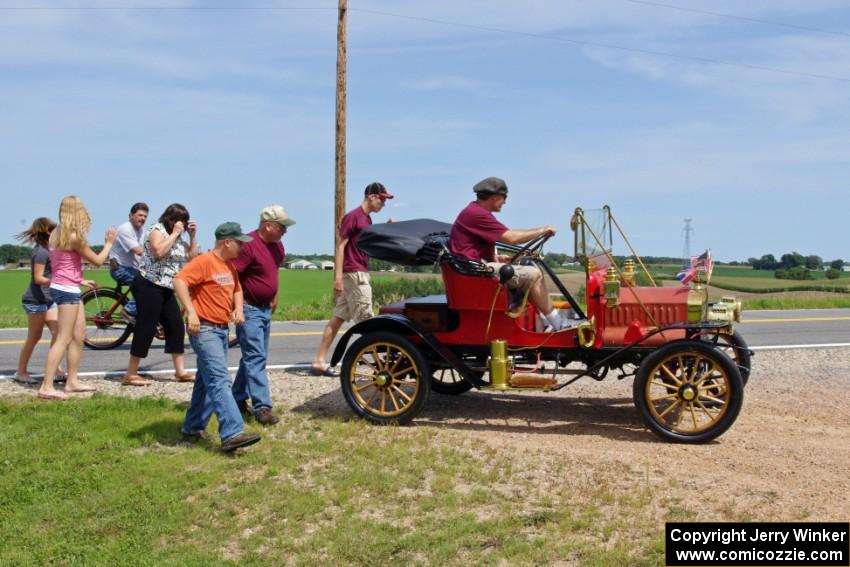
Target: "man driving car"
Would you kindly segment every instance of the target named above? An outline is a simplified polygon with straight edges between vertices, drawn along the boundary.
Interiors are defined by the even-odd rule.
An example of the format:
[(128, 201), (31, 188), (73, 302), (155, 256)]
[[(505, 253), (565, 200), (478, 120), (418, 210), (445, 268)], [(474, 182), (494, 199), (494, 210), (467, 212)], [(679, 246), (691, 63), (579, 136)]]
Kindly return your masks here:
[[(556, 232), (555, 228), (549, 225), (531, 229), (510, 229), (497, 220), (493, 213), (500, 212), (507, 199), (508, 188), (504, 180), (496, 177), (489, 177), (474, 185), (473, 190), (477, 198), (460, 212), (452, 227), (449, 246), (452, 253), (467, 259), (487, 263), (498, 274), (501, 267), (510, 259), (506, 256), (496, 255), (495, 245), (497, 241), (513, 245), (523, 244), (548, 234), (553, 236)], [(546, 320), (547, 329), (556, 331), (575, 327), (580, 322), (561, 313), (554, 306), (545, 288), (542, 271), (536, 266), (513, 265), (514, 275), (507, 283), (508, 288), (528, 293), (529, 300)]]

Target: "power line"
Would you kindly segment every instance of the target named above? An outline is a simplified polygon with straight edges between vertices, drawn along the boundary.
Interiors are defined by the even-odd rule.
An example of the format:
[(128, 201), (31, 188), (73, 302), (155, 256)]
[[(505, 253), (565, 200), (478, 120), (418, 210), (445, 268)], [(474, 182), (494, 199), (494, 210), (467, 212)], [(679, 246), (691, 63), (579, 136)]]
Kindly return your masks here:
[(770, 25), (805, 31), (834, 35), (846, 37), (850, 37), (850, 33), (813, 27), (748, 17), (716, 12), (685, 7), (668, 4), (646, 0), (622, 0), (630, 3), (662, 8), (705, 15), (762, 24), (766, 25)]
[(349, 8), (349, 11), (353, 11), (403, 19), (414, 20), (504, 34), (521, 36), (579, 45), (595, 47), (691, 61), (777, 73), (833, 81), (850, 82), (850, 78), (791, 70), (745, 63), (739, 63), (704, 57), (684, 55), (667, 52), (644, 49), (557, 36), (512, 30), (425, 17), (407, 15), (362, 8)]
[[(728, 61), (706, 57), (692, 56), (605, 43), (537, 33), (520, 31), (426, 17), (401, 14), (365, 8), (354, 8), (349, 7), (348, 11), (450, 26), (558, 42), (641, 54), (702, 63), (747, 69), (831, 81), (850, 82), (850, 78), (744, 63)], [(193, 6), (189, 7), (129, 6), (124, 7), (114, 6), (94, 6), (60, 7), (32, 6), (30, 7), (0, 7), (0, 11), (19, 11), (57, 10), (82, 11), (93, 10), (104, 11), (112, 10), (179, 11), (329, 11), (337, 8), (311, 7), (241, 6)], [(656, 5), (646, 0), (625, 0), (650, 5)], [(674, 6), (658, 4), (665, 7), (678, 8)]]

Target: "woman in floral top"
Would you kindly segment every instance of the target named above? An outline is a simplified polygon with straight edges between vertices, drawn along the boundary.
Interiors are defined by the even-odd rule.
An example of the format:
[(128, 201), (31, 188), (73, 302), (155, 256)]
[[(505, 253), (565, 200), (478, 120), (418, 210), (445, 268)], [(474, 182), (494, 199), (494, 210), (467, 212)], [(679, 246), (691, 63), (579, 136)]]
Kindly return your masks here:
[[(186, 372), (183, 358), (185, 329), (179, 305), (175, 296), (172, 282), (174, 277), (190, 259), (198, 254), (195, 223), (191, 221), (187, 209), (177, 202), (167, 207), (156, 224), (152, 226), (143, 246), (143, 252), (140, 262), (140, 272), (133, 281), (131, 288), (137, 303), (138, 311), (127, 372), (122, 381), (123, 385), (141, 386), (152, 383), (137, 374), (141, 360), (146, 357), (155, 334), (157, 323), (161, 324), (165, 332), (165, 352), (172, 354), (176, 380), (187, 382), (194, 381), (194, 376)], [(181, 237), (185, 231), (189, 236), (189, 244)]]

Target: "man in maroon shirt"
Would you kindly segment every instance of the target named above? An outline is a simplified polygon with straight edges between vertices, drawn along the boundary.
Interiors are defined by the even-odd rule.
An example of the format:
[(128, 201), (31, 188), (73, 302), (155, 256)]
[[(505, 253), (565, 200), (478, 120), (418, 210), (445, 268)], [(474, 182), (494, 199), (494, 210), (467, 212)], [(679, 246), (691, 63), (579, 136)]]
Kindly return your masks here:
[[(498, 273), (500, 267), (509, 259), (505, 256), (497, 256), (495, 246), (496, 241), (514, 245), (526, 243), (547, 233), (555, 235), (556, 229), (549, 225), (526, 230), (510, 229), (497, 220), (492, 213), (500, 211), (507, 199), (508, 191), (506, 183), (501, 178), (489, 177), (479, 182), (472, 188), (477, 197), (458, 216), (452, 228), (449, 247), (452, 253), (475, 261), (488, 263)], [(540, 314), (544, 316), (548, 326), (554, 331), (576, 326), (578, 322), (560, 313), (553, 305), (545, 288), (542, 271), (535, 266), (524, 266), (514, 265), (514, 277), (506, 283), (510, 289), (529, 290), (529, 299)]]
[(243, 245), (239, 255), (233, 262), (242, 285), (244, 301), (243, 306), (245, 322), (236, 328), (242, 356), (237, 374), (232, 387), (233, 396), (242, 412), (248, 413), (248, 399), (251, 398), (251, 409), (257, 422), (267, 426), (279, 423), (279, 417), (273, 414), (266, 369), (272, 314), (278, 304), (279, 268), (285, 258), (285, 251), (281, 241), (288, 227), (295, 224), (281, 205), (270, 205), (261, 210), (259, 228), (248, 235), (253, 239)]
[(325, 361), (327, 353), (343, 322), (350, 320), (357, 322), (373, 316), (372, 305), (372, 296), (368, 270), (368, 257), (356, 246), (363, 228), (372, 224), (370, 214), (382, 210), (387, 199), (394, 198), (381, 183), (374, 182), (366, 187), (363, 200), (360, 205), (346, 214), (341, 221), (334, 260), (334, 281), (333, 290), (336, 297), (336, 302), (332, 318), (325, 327), (320, 345), (311, 367), (311, 372), (316, 375), (334, 375)]

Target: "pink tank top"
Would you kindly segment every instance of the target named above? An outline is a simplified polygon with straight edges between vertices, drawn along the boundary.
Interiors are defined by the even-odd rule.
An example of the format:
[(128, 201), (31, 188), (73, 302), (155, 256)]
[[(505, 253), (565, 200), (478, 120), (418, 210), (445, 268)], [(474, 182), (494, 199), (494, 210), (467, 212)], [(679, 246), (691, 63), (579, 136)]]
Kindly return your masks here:
[(82, 256), (77, 252), (73, 250), (66, 250), (50, 247), (50, 258), (52, 271), (51, 280), (51, 286), (55, 286), (58, 289), (73, 287), (78, 288), (83, 278), (83, 268)]

